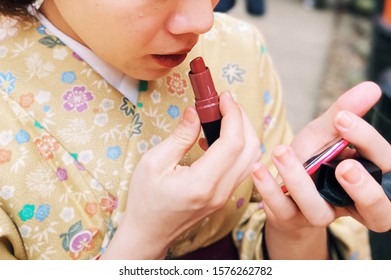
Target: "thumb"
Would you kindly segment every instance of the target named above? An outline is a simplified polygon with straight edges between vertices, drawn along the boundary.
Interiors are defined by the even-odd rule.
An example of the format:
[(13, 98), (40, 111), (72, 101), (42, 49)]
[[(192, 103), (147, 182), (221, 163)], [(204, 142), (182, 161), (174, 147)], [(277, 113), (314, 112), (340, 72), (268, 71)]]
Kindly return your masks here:
[(155, 161), (154, 166), (163, 170), (173, 170), (186, 153), (195, 143), (200, 133), (201, 126), (199, 118), (195, 108), (191, 107), (187, 107), (184, 111), (180, 122), (173, 132), (163, 141), (158, 145), (153, 148), (147, 152), (148, 156)]

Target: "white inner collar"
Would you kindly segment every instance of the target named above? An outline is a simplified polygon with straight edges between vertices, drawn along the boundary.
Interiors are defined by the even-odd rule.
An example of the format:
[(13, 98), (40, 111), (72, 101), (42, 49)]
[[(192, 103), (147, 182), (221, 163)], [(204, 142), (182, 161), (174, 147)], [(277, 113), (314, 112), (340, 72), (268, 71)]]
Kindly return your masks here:
[(113, 67), (101, 59), (94, 53), (89, 49), (83, 45), (68, 36), (61, 31), (57, 28), (41, 13), (38, 12), (34, 14), (41, 23), (51, 34), (57, 37), (66, 45), (71, 49), (78, 55), (98, 73), (111, 85), (119, 91), (135, 105), (137, 104), (138, 96), (139, 93), (138, 90), (139, 81), (124, 74), (124, 73)]

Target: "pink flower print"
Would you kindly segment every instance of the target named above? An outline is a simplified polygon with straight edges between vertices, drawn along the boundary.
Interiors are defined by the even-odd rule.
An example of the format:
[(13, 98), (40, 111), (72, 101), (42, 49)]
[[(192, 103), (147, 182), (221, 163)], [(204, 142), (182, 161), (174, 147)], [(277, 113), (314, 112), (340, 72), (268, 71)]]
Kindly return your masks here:
[(99, 202), (104, 212), (111, 214), (112, 214), (113, 210), (117, 208), (117, 202), (118, 204), (117, 198), (110, 194), (109, 193), (108, 197), (101, 197)]
[(76, 108), (76, 109), (79, 113), (84, 111), (88, 109), (88, 102), (94, 99), (94, 97), (92, 93), (86, 90), (86, 87), (82, 86), (74, 86), (71, 90), (67, 91), (63, 97), (63, 100), (65, 100), (65, 102), (63, 106), (65, 110), (70, 111), (71, 111)]
[(45, 160), (50, 160), (54, 158), (54, 152), (58, 151), (60, 147), (59, 143), (57, 142), (55, 138), (50, 135), (45, 134), (41, 137), (43, 138), (38, 138), (33, 141), (36, 145), (39, 152)]
[(95, 237), (98, 234), (99, 230), (95, 228), (91, 228), (93, 229), (86, 230), (82, 230), (82, 231), (75, 234), (70, 241), (69, 248), (71, 258), (76, 260), (80, 258), (81, 253), (83, 252), (92, 250), (95, 246), (93, 241)]
[(12, 152), (9, 150), (4, 149), (0, 149), (0, 164), (2, 164), (6, 163), (10, 161), (12, 156)]
[(173, 73), (173, 75), (172, 76), (168, 76), (166, 82), (168, 87), (168, 91), (172, 94), (181, 96), (181, 95), (185, 94), (185, 89), (188, 87), (187, 82), (184, 78), (183, 80), (182, 77), (180, 73)]

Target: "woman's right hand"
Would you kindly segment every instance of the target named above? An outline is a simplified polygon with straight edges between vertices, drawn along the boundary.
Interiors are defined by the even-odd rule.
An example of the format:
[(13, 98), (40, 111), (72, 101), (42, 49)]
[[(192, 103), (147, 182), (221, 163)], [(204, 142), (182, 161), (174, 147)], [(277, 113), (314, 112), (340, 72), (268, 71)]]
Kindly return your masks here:
[(127, 259), (154, 259), (164, 257), (171, 242), (183, 232), (202, 219), (224, 206), (227, 201), (236, 188), (250, 173), (254, 164), (260, 160), (261, 156), (259, 141), (247, 116), (233, 100), (229, 93), (223, 93), (220, 97), (220, 109), (223, 116), (220, 137), (215, 143), (208, 148), (204, 155), (190, 166), (182, 166), (178, 164), (183, 157), (196, 142), (200, 131), (200, 121), (194, 108), (190, 107), (185, 110), (178, 126), (170, 136), (161, 143), (145, 153), (136, 167), (131, 180), (126, 210), (115, 235), (102, 258)]

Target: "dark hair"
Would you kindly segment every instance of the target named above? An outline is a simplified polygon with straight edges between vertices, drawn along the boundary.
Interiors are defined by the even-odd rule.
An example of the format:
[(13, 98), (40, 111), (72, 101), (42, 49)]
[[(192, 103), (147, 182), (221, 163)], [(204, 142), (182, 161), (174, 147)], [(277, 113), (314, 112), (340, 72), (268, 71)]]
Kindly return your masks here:
[(28, 14), (27, 9), (27, 7), (31, 4), (35, 2), (34, 0), (0, 0), (0, 14), (7, 15), (11, 15), (24, 16)]

